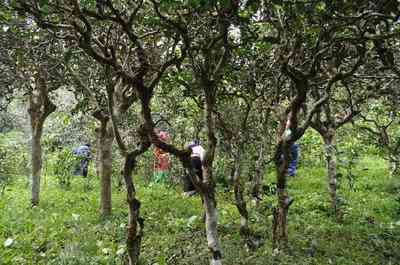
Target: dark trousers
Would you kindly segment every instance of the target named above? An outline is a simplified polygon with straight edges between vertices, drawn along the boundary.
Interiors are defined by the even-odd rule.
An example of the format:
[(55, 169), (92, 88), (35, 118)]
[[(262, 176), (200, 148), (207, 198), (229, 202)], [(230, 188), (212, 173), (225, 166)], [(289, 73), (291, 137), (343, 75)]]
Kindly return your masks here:
[[(203, 178), (202, 165), (201, 161), (199, 157), (192, 157), (191, 160), (191, 166), (197, 176), (201, 179)], [(183, 182), (183, 188), (184, 192), (192, 191), (195, 190), (195, 187), (191, 179), (189, 174), (188, 174), (184, 177)]]
[(288, 166), (288, 176), (294, 176), (296, 175), (296, 171), (298, 162), (299, 152), (299, 148), (298, 144), (293, 144), (290, 148), (291, 156), (291, 160)]
[(88, 159), (82, 159), (80, 162), (80, 166), (81, 174), (83, 177), (87, 177), (88, 173), (88, 169), (89, 161)]

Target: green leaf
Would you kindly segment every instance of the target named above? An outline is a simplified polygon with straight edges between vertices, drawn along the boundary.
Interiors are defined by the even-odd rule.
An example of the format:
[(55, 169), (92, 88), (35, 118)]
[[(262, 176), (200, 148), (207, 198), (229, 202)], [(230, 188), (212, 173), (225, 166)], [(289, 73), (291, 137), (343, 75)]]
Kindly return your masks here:
[(48, 6), (49, 1), (47, 0), (39, 0), (39, 2), (38, 3), (40, 8), (42, 8), (46, 6)]
[(46, 14), (49, 13), (49, 1), (47, 0), (39, 0), (39, 7), (42, 12)]

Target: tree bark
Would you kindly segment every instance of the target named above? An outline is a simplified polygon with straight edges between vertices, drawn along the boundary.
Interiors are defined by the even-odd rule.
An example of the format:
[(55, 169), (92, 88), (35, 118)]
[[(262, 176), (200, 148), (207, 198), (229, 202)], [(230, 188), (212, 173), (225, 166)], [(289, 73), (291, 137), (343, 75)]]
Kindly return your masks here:
[(127, 232), (126, 233), (127, 237), (126, 240), (127, 250), (129, 265), (137, 265), (139, 261), (140, 251), (141, 242), (143, 234), (144, 220), (140, 216), (140, 209), (141, 203), (136, 197), (136, 192), (134, 184), (132, 178), (132, 173), (136, 165), (136, 154), (130, 153), (125, 156), (124, 168), (123, 171), (123, 175), (125, 182), (127, 192), (128, 214)]
[(100, 177), (101, 167), (100, 152), (101, 154), (100, 148), (101, 150), (101, 142), (100, 144), (101, 138), (101, 126), (100, 126), (95, 129), (96, 137), (96, 147), (95, 164), (95, 174)]
[(337, 165), (336, 146), (335, 135), (336, 133), (334, 129), (329, 129), (327, 133), (323, 137), (325, 148), (326, 165), (327, 169), (328, 183), (328, 189), (330, 194), (331, 200), (331, 208), (337, 221), (340, 222), (342, 218), (342, 215), (338, 204), (337, 185)]
[(37, 125), (32, 125), (32, 139), (31, 160), (31, 164), (32, 168), (31, 175), (31, 202), (32, 206), (36, 206), (39, 204), (40, 188), (41, 173), (42, 165), (42, 155), (41, 140), (43, 123), (39, 125), (40, 121), (30, 121)]
[(254, 175), (251, 191), (251, 195), (257, 206), (261, 200), (261, 191), (263, 176), (263, 155), (264, 147), (265, 146), (261, 145), (258, 155), (258, 158), (255, 167), (255, 177)]
[(100, 213), (102, 217), (106, 217), (111, 215), (112, 206), (111, 187), (112, 163), (112, 147), (114, 136), (112, 127), (111, 123), (107, 120), (102, 121), (99, 129), (99, 144), (98, 148), (99, 156), (99, 170), (101, 183), (100, 206)]
[(205, 210), (205, 217), (206, 231), (208, 247), (211, 255), (210, 265), (221, 265), (222, 263), (221, 259), (222, 255), (220, 248), (218, 239), (217, 226), (218, 222), (217, 217), (217, 212), (214, 187), (212, 187), (207, 192), (203, 194), (202, 199), (203, 197), (203, 206)]
[(201, 189), (200, 193), (202, 197), (203, 202), (203, 206), (205, 213), (205, 219), (207, 240), (211, 258), (210, 261), (210, 265), (222, 265), (222, 254), (219, 243), (217, 229), (218, 220), (217, 217), (217, 203), (215, 197), (215, 184), (212, 179), (212, 169), (206, 165), (203, 168), (203, 183), (201, 183)]
[(234, 164), (234, 169), (233, 180), (234, 188), (235, 204), (237, 208), (240, 215), (240, 234), (245, 240), (249, 239), (250, 233), (250, 232), (248, 224), (248, 220), (249, 216), (243, 194), (243, 184), (241, 180), (241, 158), (240, 151), (235, 155)]

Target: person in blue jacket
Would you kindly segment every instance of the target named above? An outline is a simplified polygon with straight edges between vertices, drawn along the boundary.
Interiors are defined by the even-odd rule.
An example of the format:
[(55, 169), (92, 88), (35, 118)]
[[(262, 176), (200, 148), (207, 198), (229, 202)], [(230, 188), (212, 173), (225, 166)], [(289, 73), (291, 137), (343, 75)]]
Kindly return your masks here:
[(88, 173), (88, 170), (89, 162), (91, 158), (90, 148), (90, 144), (86, 143), (73, 150), (73, 154), (79, 158), (80, 160), (75, 170), (74, 175), (82, 175), (83, 177), (87, 177)]

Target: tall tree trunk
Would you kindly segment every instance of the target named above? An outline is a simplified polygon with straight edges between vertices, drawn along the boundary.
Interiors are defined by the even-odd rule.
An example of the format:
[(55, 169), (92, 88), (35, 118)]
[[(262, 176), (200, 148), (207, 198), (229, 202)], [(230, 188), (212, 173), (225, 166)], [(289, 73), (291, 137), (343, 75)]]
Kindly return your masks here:
[(287, 176), (287, 171), (289, 163), (291, 157), (290, 152), (290, 144), (285, 141), (277, 151), (275, 157), (275, 161), (277, 172), (277, 188), (278, 206), (274, 209), (273, 216), (274, 214), (273, 225), (273, 249), (287, 249), (288, 243), (287, 218), (289, 208), (293, 200), (289, 197), (286, 186)]
[(28, 108), (28, 112), (30, 116), (30, 121), (32, 138), (31, 161), (32, 165), (31, 172), (31, 205), (36, 207), (39, 203), (40, 191), (40, 183), (42, 164), (42, 156), (41, 139), (45, 120), (51, 113), (55, 111), (56, 107), (49, 99), (46, 81), (46, 72), (42, 69), (38, 69), (38, 72), (36, 76), (36, 82), (35, 87), (30, 94), (28, 100), (29, 105)]
[(98, 148), (99, 156), (99, 165), (101, 185), (100, 204), (100, 212), (102, 217), (106, 217), (111, 215), (112, 204), (111, 193), (111, 186), (112, 164), (112, 146), (114, 138), (112, 124), (107, 120), (101, 122), (99, 134), (99, 144)]
[(210, 265), (222, 265), (222, 253), (220, 248), (217, 230), (217, 203), (215, 197), (215, 183), (213, 179), (213, 172), (212, 168), (215, 152), (217, 141), (214, 130), (215, 130), (215, 123), (213, 113), (216, 97), (216, 91), (212, 84), (203, 79), (203, 81), (205, 96), (205, 114), (208, 143), (206, 154), (203, 164), (203, 186), (202, 195), (206, 219), (206, 230), (208, 246), (211, 256)]
[(338, 204), (337, 185), (337, 167), (336, 144), (335, 137), (336, 131), (333, 129), (329, 129), (327, 133), (323, 137), (325, 148), (326, 165), (327, 169), (328, 185), (328, 189), (330, 194), (331, 202), (331, 208), (337, 221), (340, 222), (342, 218), (342, 215)]
[(43, 124), (40, 124), (40, 121), (30, 121), (37, 125), (32, 125), (32, 139), (31, 160), (31, 164), (32, 168), (31, 175), (31, 202), (32, 206), (36, 206), (39, 204), (40, 188), (41, 173), (42, 165), (42, 153), (41, 142), (42, 130)]
[(101, 162), (100, 158), (101, 150), (100, 152), (101, 146), (101, 125), (95, 129), (96, 137), (96, 146), (95, 163), (95, 174), (100, 177), (101, 167)]
[[(119, 120), (126, 112), (133, 102), (134, 98), (126, 96), (125, 84), (120, 80), (115, 85), (109, 67), (106, 67), (106, 74), (108, 75), (107, 84), (108, 108), (112, 125), (114, 137), (124, 159), (122, 174), (123, 176), (127, 194), (128, 214), (128, 220), (126, 230), (126, 241), (128, 260), (128, 265), (135, 265), (139, 264), (140, 248), (143, 235), (144, 219), (140, 217), (140, 211), (141, 203), (136, 197), (136, 192), (133, 180), (132, 175), (137, 163), (136, 162), (137, 157), (147, 151), (151, 144), (149, 137), (149, 132), (146, 128), (145, 124), (140, 126), (137, 131), (139, 136), (138, 148), (132, 151), (128, 151), (128, 147), (124, 142), (119, 132), (118, 125)], [(143, 93), (140, 98), (142, 106), (142, 116), (146, 122), (144, 112), (145, 110), (148, 115), (152, 115), (149, 106), (150, 98), (146, 89), (142, 88), (137, 91)]]
[(205, 219), (207, 240), (211, 258), (210, 261), (210, 265), (222, 265), (222, 254), (218, 239), (217, 226), (218, 222), (217, 215), (218, 217), (217, 208), (217, 203), (215, 197), (215, 184), (212, 179), (212, 170), (207, 165), (203, 167), (203, 177), (205, 181), (202, 183), (202, 187), (201, 194), (203, 202), (203, 206), (205, 213)]
[(255, 167), (255, 174), (252, 182), (251, 195), (256, 204), (257, 206), (261, 200), (261, 191), (263, 176), (263, 162), (264, 156), (263, 158), (264, 145), (262, 144), (259, 150), (258, 157)]
[(234, 169), (233, 180), (234, 188), (235, 204), (237, 208), (240, 215), (240, 234), (245, 240), (249, 239), (250, 233), (249, 227), (248, 224), (248, 220), (249, 216), (243, 194), (243, 185), (241, 177), (241, 158), (240, 151), (241, 153), (240, 149), (235, 156), (234, 163)]

